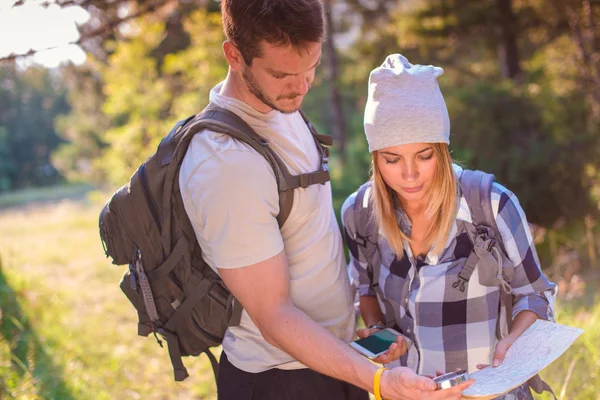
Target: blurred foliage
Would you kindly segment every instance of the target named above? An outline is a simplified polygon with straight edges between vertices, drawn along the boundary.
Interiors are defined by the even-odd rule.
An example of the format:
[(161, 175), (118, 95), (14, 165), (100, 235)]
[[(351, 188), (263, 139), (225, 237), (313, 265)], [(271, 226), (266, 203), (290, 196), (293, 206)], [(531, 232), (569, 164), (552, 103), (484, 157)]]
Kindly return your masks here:
[(594, 209), (590, 198), (591, 182), (585, 175), (586, 166), (597, 161), (598, 132), (589, 132), (586, 128), (584, 106), (576, 94), (561, 96), (548, 96), (547, 89), (536, 87), (534, 96), (530, 93), (527, 86), (519, 86), (506, 81), (501, 84), (478, 82), (458, 88), (447, 97), (453, 133), (451, 146), (454, 158), (466, 166), (494, 173), (497, 180), (517, 194), (531, 222), (550, 227), (561, 216), (570, 219), (582, 218)]
[(55, 117), (70, 110), (62, 80), (54, 72), (38, 67), (32, 67), (20, 72), (14, 64), (0, 67), (0, 192), (32, 186), (46, 186), (60, 182), (60, 176), (50, 162), (51, 153), (62, 142), (54, 127)]
[[(335, 208), (369, 176), (370, 159), (363, 133), (362, 118), (369, 72), (390, 53), (401, 52), (415, 63), (443, 65), (446, 73), (439, 79), (449, 108), (452, 125), (451, 145), (455, 158), (466, 167), (482, 169), (494, 173), (499, 181), (517, 194), (531, 221), (551, 229), (564, 222), (581, 227), (584, 216), (596, 216), (600, 192), (599, 132), (600, 88), (600, 69), (600, 1), (565, 2), (561, 0), (486, 0), (475, 2), (463, 0), (342, 0), (331, 3), (339, 82), (330, 82), (328, 61), (322, 64), (303, 107), (322, 133), (334, 132), (330, 91), (335, 86), (339, 92), (345, 122), (344, 157), (334, 149), (331, 163)], [(43, 148), (53, 152), (52, 163), (67, 179), (115, 186), (124, 184), (140, 163), (149, 156), (176, 121), (198, 112), (208, 103), (208, 90), (225, 77), (228, 68), (223, 56), (218, 1), (175, 1), (123, 0), (116, 2), (85, 2), (92, 18), (81, 30), (85, 33), (108, 23), (107, 33), (85, 43), (89, 61), (83, 67), (67, 66), (58, 71), (66, 87), (55, 90), (53, 114), (41, 114), (54, 121), (64, 143), (60, 144), (53, 130), (42, 130), (55, 139)], [(42, 141), (26, 135), (40, 135), (42, 131), (31, 128), (31, 118), (13, 117), (20, 127), (0, 122), (0, 188), (41, 183), (32, 171), (50, 171), (39, 167), (47, 161), (32, 152)], [(9, 83), (23, 80), (36, 69), (23, 71), (1, 68)], [(0, 100), (25, 108), (23, 96), (13, 103), (4, 84), (0, 89)], [(54, 118), (64, 102), (66, 89), (70, 113)], [(117, 16), (137, 15), (124, 23), (113, 23)], [(37, 146), (15, 146), (18, 137)], [(325, 51), (325, 62), (332, 55)], [(26, 153), (13, 162), (19, 152)]]
[(110, 118), (100, 111), (106, 97), (102, 93), (103, 84), (102, 77), (94, 71), (91, 59), (88, 65), (82, 67), (68, 66), (62, 71), (64, 80), (69, 87), (68, 98), (71, 105), (71, 112), (67, 115), (59, 115), (56, 120), (56, 127), (65, 141), (54, 153), (52, 159), (54, 165), (69, 181), (83, 181), (97, 184), (106, 181), (106, 173), (102, 172), (100, 157), (103, 150), (108, 147), (104, 134), (110, 125)]
[[(86, 179), (96, 179), (113, 184), (124, 183), (139, 164), (145, 160), (157, 146), (163, 136), (167, 134), (178, 119), (183, 119), (201, 110), (208, 102), (207, 92), (226, 75), (226, 63), (221, 54), (222, 33), (219, 14), (200, 10), (192, 13), (185, 20), (183, 27), (191, 39), (191, 46), (174, 54), (162, 54), (158, 58), (155, 51), (164, 40), (164, 24), (150, 17), (138, 19), (135, 24), (136, 35), (127, 41), (117, 42), (106, 63), (98, 63), (98, 77), (84, 76), (84, 80), (99, 79), (103, 84), (97, 87), (94, 80), (89, 94), (85, 90), (71, 92), (71, 101), (79, 105), (79, 114), (72, 113), (61, 121), (60, 127), (64, 133), (74, 132), (78, 139), (61, 148), (62, 153), (55, 154), (56, 163), (65, 166), (65, 174), (76, 169), (79, 174), (86, 173)], [(87, 166), (86, 170), (68, 167), (82, 164)], [(86, 103), (95, 107), (95, 111), (84, 107)], [(86, 140), (91, 146), (82, 146), (81, 142)], [(79, 127), (78, 132), (72, 127)]]

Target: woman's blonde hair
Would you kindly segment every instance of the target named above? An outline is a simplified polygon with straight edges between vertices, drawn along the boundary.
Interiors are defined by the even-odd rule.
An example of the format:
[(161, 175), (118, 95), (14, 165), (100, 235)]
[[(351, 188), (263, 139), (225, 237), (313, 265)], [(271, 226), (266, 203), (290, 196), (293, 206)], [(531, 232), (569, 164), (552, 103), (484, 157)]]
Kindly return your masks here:
[[(456, 215), (458, 198), (457, 190), (457, 183), (452, 164), (452, 160), (447, 143), (432, 143), (431, 146), (437, 159), (437, 164), (433, 182), (427, 195), (429, 204), (425, 213), (432, 222), (426, 234), (426, 243), (428, 247), (433, 246), (433, 252), (437, 254), (442, 251)], [(410, 238), (400, 230), (396, 216), (396, 192), (386, 184), (382, 176), (377, 163), (378, 156), (375, 150), (372, 155), (372, 183), (373, 187), (371, 199), (375, 218), (378, 225), (382, 230), (390, 246), (398, 258), (402, 258), (404, 253), (403, 241), (406, 240), (410, 242)]]

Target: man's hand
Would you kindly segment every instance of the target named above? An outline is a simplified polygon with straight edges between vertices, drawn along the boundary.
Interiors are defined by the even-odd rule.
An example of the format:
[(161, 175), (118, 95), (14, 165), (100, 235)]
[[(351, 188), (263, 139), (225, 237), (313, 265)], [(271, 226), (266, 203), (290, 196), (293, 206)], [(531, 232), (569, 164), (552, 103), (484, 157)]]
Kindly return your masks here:
[(474, 380), (470, 379), (465, 382), (451, 388), (440, 390), (436, 390), (436, 385), (434, 381), (427, 377), (418, 375), (408, 368), (404, 367), (399, 367), (384, 371), (381, 382), (381, 393), (384, 398), (390, 400), (460, 400), (462, 392), (473, 384)]
[[(373, 360), (375, 362), (381, 364), (387, 364), (397, 360), (407, 352), (408, 350), (407, 344), (405, 338), (400, 335), (396, 337), (396, 342), (392, 344), (386, 352)], [(371, 329), (365, 328), (357, 330), (357, 336), (360, 338), (365, 338), (379, 331), (381, 329), (373, 328)]]

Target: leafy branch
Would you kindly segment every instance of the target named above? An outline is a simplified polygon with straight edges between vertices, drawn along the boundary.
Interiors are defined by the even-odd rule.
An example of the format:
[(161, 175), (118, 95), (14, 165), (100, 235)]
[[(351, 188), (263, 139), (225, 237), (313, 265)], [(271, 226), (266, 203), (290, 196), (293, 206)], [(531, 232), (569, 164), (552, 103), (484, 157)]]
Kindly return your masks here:
[[(5, 63), (11, 63), (19, 58), (28, 57), (40, 52), (46, 51), (69, 45), (80, 45), (89, 40), (99, 37), (104, 37), (111, 33), (122, 24), (126, 22), (154, 12), (159, 8), (167, 4), (167, 2), (161, 1), (155, 1), (146, 5), (135, 12), (122, 17), (115, 18), (104, 23), (99, 27), (95, 29), (87, 31), (80, 31), (80, 36), (78, 40), (59, 45), (52, 46), (40, 49), (31, 49), (26, 52), (17, 54), (13, 53), (7, 56), (0, 57), (0, 64)], [(90, 0), (77, 1), (75, 0), (66, 0), (55, 2), (45, 2), (41, 3), (42, 6), (47, 7), (53, 4), (57, 4), (61, 7), (67, 7), (76, 6), (85, 7), (90, 5), (94, 2)], [(22, 6), (26, 0), (19, 0), (12, 7)], [(126, 2), (128, 0), (119, 0), (114, 2), (110, 5), (115, 5)]]

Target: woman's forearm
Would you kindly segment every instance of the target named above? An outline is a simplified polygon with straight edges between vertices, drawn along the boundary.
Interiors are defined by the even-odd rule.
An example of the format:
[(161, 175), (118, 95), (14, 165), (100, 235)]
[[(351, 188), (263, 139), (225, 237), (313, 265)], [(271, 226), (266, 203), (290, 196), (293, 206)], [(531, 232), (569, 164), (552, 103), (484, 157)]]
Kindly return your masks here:
[(359, 310), (362, 318), (364, 322), (367, 327), (374, 324), (381, 323), (385, 323), (385, 319), (383, 314), (381, 310), (376, 296), (361, 296), (359, 300)]
[(509, 335), (513, 338), (513, 342), (519, 337), (538, 319), (538, 315), (532, 311), (524, 310), (517, 315), (513, 321), (511, 329)]

